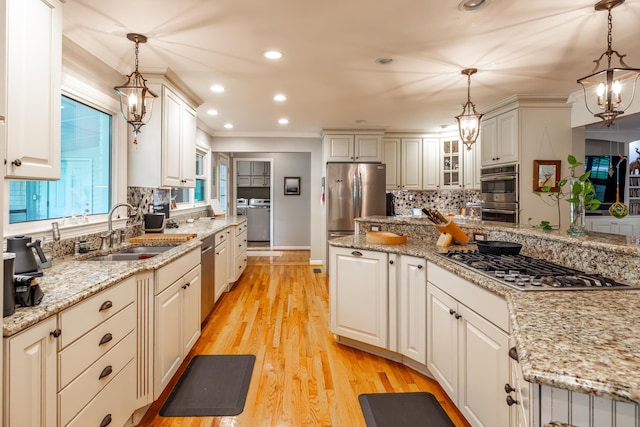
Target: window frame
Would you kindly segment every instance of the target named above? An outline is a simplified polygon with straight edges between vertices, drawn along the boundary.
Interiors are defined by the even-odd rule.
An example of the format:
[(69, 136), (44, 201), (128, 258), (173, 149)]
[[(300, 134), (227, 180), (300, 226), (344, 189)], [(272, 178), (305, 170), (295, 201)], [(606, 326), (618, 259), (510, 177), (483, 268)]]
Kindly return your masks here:
[(212, 157), (210, 148), (196, 143), (196, 157), (192, 160), (196, 163), (197, 155), (200, 154), (203, 156), (203, 175), (196, 175), (195, 179), (205, 179), (204, 194), (204, 201), (195, 201), (195, 188), (189, 188), (189, 201), (187, 202), (177, 203), (176, 208), (171, 211), (182, 214), (187, 213), (191, 210), (198, 209), (209, 205), (209, 200), (211, 197), (210, 189), (211, 175), (211, 157)]
[[(119, 102), (111, 96), (69, 75), (63, 77), (62, 88), (60, 97), (64, 96), (98, 110), (112, 117), (111, 124), (111, 195), (112, 205), (121, 202), (126, 202), (127, 192), (127, 128), (121, 116)], [(3, 223), (4, 237), (25, 234), (31, 234), (40, 239), (51, 239), (52, 222), (58, 222), (61, 233), (63, 238), (71, 238), (105, 230), (105, 225), (108, 219), (108, 214), (101, 214), (89, 215), (89, 223), (81, 223), (80, 217), (74, 225), (66, 217), (63, 225), (62, 219), (50, 219), (9, 224), (9, 190), (10, 180), (5, 180), (3, 198), (5, 209), (3, 217)], [(114, 226), (124, 226), (127, 218), (114, 220)]]

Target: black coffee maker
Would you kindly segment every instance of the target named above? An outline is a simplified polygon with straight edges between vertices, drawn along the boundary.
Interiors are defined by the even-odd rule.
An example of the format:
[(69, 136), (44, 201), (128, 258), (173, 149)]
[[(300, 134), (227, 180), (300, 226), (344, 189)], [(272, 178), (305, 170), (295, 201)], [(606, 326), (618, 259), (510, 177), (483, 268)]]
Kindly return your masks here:
[(28, 236), (21, 235), (7, 238), (7, 252), (14, 253), (16, 254), (15, 261), (15, 274), (35, 277), (36, 276), (42, 276), (43, 274), (42, 270), (37, 263), (33, 250), (35, 250), (39, 257), (41, 263), (46, 263), (47, 260), (42, 250), (40, 240), (36, 240), (32, 243), (32, 238)]

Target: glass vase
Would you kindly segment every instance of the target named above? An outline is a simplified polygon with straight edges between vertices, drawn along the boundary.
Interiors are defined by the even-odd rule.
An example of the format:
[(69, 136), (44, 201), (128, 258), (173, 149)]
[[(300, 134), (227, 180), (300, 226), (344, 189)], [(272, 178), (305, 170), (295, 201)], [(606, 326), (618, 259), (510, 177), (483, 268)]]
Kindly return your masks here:
[(583, 185), (578, 178), (572, 177), (569, 180), (569, 188), (573, 195), (572, 198), (578, 199), (575, 201), (569, 202), (569, 225), (567, 233), (571, 235), (583, 235), (587, 234), (586, 226), (585, 213), (586, 208), (585, 207), (584, 196), (581, 194), (576, 195), (573, 192), (573, 186), (577, 184)]

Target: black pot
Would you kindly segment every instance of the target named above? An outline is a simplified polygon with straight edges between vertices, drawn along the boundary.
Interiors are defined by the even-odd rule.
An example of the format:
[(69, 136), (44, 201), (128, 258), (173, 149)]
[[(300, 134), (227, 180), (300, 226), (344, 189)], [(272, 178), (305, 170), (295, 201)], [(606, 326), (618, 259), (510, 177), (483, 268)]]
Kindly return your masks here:
[(476, 244), (480, 253), (492, 254), (499, 255), (518, 255), (523, 245), (517, 243), (503, 241), (477, 241)]

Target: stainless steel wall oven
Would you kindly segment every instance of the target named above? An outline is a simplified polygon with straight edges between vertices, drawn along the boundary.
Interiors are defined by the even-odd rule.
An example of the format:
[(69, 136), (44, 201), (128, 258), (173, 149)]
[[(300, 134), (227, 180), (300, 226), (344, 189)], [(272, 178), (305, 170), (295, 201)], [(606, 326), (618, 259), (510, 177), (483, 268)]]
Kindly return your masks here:
[(492, 221), (515, 223), (519, 222), (519, 164), (506, 165), (486, 168), (481, 169), (481, 189), (482, 219)]

